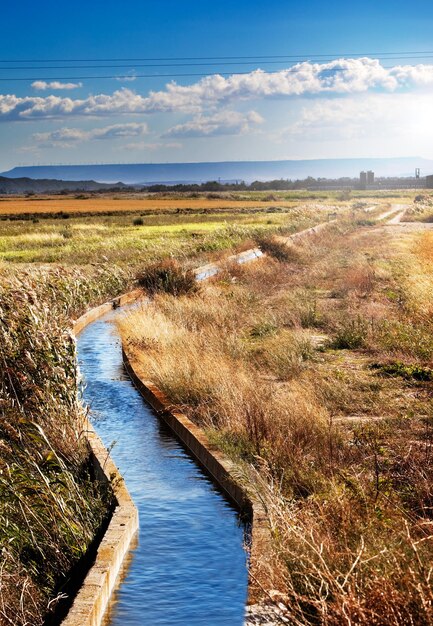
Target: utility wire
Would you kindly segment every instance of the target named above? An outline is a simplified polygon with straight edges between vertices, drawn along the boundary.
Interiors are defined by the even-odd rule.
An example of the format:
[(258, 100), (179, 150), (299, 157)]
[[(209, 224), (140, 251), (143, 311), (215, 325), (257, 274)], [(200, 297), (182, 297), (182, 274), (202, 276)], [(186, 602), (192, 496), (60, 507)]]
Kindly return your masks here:
[[(73, 81), (74, 80), (101, 80), (105, 79), (130, 80), (134, 80), (138, 78), (166, 78), (170, 79), (184, 77), (203, 77), (215, 75), (224, 76), (235, 76), (250, 75), (254, 70), (239, 72), (235, 71), (229, 72), (215, 72), (209, 75), (209, 72), (187, 73), (180, 73), (176, 74), (172, 73), (164, 74), (128, 74), (106, 75), (91, 76), (87, 75), (81, 76), (55, 76), (43, 77), (39, 76), (31, 77), (0, 77), (0, 81), (42, 81), (65, 80)], [(349, 72), (353, 71), (353, 68), (326, 68), (320, 71), (320, 75), (327, 74)], [(301, 68), (286, 68), (288, 69), (275, 70), (275, 73), (283, 71), (288, 74), (303, 73), (305, 70)], [(382, 65), (382, 69), (391, 69), (395, 66), (388, 66)]]
[[(109, 59), (53, 60), (39, 60), (28, 61), (0, 60), (0, 63), (52, 63), (68, 62), (70, 65), (38, 66), (33, 66), (0, 67), (0, 71), (45, 70), (55, 70), (62, 69), (69, 70), (92, 69), (113, 69), (163, 67), (185, 67), (202, 66), (209, 67), (222, 66), (280, 64), (289, 59), (301, 58), (301, 55), (269, 55), (253, 57), (242, 56), (238, 57), (231, 56), (223, 57), (169, 57), (157, 59)], [(103, 80), (107, 79), (130, 80), (138, 78), (162, 78), (166, 79), (194, 77), (204, 77), (212, 74), (205, 72), (198, 72), (138, 74), (132, 73), (125, 74), (65, 76), (33, 77), (23, 76), (1, 77), (0, 81), (34, 81), (43, 80), (47, 81), (58, 80)], [(388, 61), (433, 58), (433, 51), (394, 52), (379, 53), (352, 53), (338, 56), (375, 56)], [(176, 61), (176, 63), (105, 65), (100, 65), (104, 61), (115, 61), (119, 63), (126, 60), (158, 61)], [(351, 68), (343, 67), (325, 68), (319, 71), (322, 75), (351, 71)], [(319, 54), (311, 56), (326, 58), (303, 60), (310, 63), (328, 63), (339, 59), (330, 59), (330, 55)], [(223, 76), (240, 75), (249, 75), (254, 69), (247, 71), (237, 71), (227, 72), (215, 71), (212, 73)], [(287, 68), (276, 69), (275, 72), (284, 71), (288, 73), (304, 72), (304, 68), (295, 66)], [(77, 62), (83, 63), (97, 61), (99, 65), (71, 65)], [(223, 59), (255, 59), (250, 61), (227, 61)], [(220, 59), (218, 63), (210, 62), (204, 63), (206, 59), (213, 60)], [(381, 65), (385, 69), (392, 69), (393, 66)], [(281, 60), (265, 60), (263, 59), (277, 59)], [(181, 63), (177, 61), (186, 61)]]
[[(182, 63), (154, 64), (124, 64), (108, 65), (104, 64), (92, 65), (65, 65), (43, 66), (0, 67), (0, 71), (7, 70), (36, 70), (59, 69), (98, 69), (117, 68), (121, 69), (126, 68), (173, 67), (192, 67), (207, 66), (205, 67), (222, 66), (253, 65), (259, 63), (262, 65), (281, 64), (285, 61), (275, 61), (244, 61), (216, 63), (212, 62), (208, 63), (203, 62), (197, 63), (186, 62)], [(433, 58), (433, 54), (420, 57), (414, 56), (398, 57), (392, 58), (386, 57), (386, 60), (416, 60), (429, 58)], [(304, 62), (313, 63), (329, 63), (338, 59), (307, 59), (304, 61), (299, 61), (298, 63)], [(380, 57), (374, 57), (377, 59)]]
[(251, 55), (243, 56), (239, 55), (235, 56), (214, 56), (170, 57), (151, 57), (129, 58), (95, 58), (67, 59), (63, 58), (59, 59), (0, 59), (0, 63), (52, 63), (65, 62), (69, 63), (78, 62), (141, 62), (164, 61), (199, 61), (234, 60), (238, 59), (242, 60), (255, 59), (261, 60), (270, 59), (279, 59), (320, 58), (335, 57), (339, 58), (344, 57), (381, 56), (398, 55), (428, 55), (433, 54), (433, 50), (423, 51), (403, 51), (398, 51), (383, 52), (339, 53), (315, 54), (281, 55)]

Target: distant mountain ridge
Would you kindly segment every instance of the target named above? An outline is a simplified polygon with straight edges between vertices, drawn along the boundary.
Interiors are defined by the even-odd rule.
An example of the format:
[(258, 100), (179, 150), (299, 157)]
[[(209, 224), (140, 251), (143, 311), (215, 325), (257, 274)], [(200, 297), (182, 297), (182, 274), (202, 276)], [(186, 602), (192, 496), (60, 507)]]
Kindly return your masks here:
[(93, 180), (85, 180), (75, 181), (52, 179), (37, 179), (25, 177), (15, 178), (0, 176), (0, 194), (48, 193), (59, 192), (66, 191), (87, 191), (85, 192), (107, 190), (114, 187), (127, 187), (122, 183), (111, 184), (99, 183)]
[(357, 177), (361, 170), (373, 170), (377, 176), (407, 176), (414, 175), (415, 168), (421, 168), (423, 174), (433, 173), (433, 160), (413, 157), (401, 158), (366, 158), (264, 161), (235, 161), (188, 163), (73, 165), (19, 166), (1, 174), (10, 178), (28, 177), (35, 179), (51, 179), (73, 181), (94, 181), (113, 185), (120, 181), (125, 184), (178, 183), (200, 183), (212, 180), (231, 181), (237, 180), (249, 183), (255, 180), (290, 179), (302, 179), (308, 176), (326, 178)]

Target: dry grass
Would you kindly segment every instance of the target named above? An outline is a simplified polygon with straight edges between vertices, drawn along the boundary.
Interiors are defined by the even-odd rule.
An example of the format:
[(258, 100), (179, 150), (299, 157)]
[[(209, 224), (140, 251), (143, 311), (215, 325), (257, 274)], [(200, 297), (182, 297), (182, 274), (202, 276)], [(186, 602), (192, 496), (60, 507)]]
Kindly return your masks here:
[[(430, 233), (415, 241), (412, 234), (403, 235), (405, 244), (398, 246), (394, 236), (374, 228), (354, 229), (350, 224), (332, 227), (297, 247), (299, 254), (284, 264), (268, 258), (246, 267), (236, 267), (192, 297), (158, 296), (150, 307), (129, 314), (119, 322), (124, 341), (139, 352), (151, 379), (198, 423), (207, 429), (214, 441), (243, 466), (250, 489), (259, 493), (267, 508), (276, 546), (275, 572), (293, 624), (426, 625), (432, 623), (431, 561), (433, 557), (432, 509), (433, 447), (431, 384), (411, 374), (428, 370), (433, 358), (433, 330), (431, 318), (431, 284)], [(324, 337), (325, 347), (315, 350), (317, 332)]]
[(405, 221), (414, 222), (424, 222), (429, 223), (433, 222), (433, 194), (425, 192), (425, 193), (416, 195), (413, 203), (405, 213)]

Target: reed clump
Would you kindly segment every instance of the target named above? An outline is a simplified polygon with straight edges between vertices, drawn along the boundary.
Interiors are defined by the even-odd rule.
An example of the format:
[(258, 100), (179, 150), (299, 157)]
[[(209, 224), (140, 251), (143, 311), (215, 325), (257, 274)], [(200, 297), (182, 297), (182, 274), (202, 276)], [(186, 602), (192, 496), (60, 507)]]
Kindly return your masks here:
[(109, 274), (103, 287), (102, 271), (95, 271), (92, 279), (77, 270), (67, 271), (58, 268), (50, 271), (15, 272), (1, 269), (0, 296), (0, 358), (1, 362), (0, 407), (1, 414), (0, 433), (0, 623), (17, 626), (40, 625), (64, 602), (69, 573), (82, 557), (109, 514), (112, 504), (112, 494), (94, 478), (87, 445), (83, 430), (85, 416), (78, 399), (76, 352), (74, 341), (69, 330), (69, 317), (86, 307), (89, 301), (123, 284), (124, 276)]
[(138, 274), (137, 282), (139, 286), (146, 290), (149, 295), (153, 295), (159, 292), (165, 292), (175, 296), (194, 293), (198, 292), (198, 286), (196, 282), (194, 273), (190, 270), (184, 270), (179, 263), (172, 259), (167, 259), (148, 266)]

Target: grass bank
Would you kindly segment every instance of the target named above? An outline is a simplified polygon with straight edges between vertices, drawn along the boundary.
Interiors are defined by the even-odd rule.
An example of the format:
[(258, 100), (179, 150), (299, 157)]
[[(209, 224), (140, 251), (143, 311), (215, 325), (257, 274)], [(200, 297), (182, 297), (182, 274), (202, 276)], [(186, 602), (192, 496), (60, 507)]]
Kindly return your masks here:
[(433, 267), (431, 254), (433, 234), (395, 233), (354, 221), (334, 226), (303, 243), (291, 244), (289, 258), (276, 253), (278, 245), (267, 247), (275, 256), (244, 267), (234, 267), (195, 294), (179, 297), (157, 295), (150, 307), (126, 315), (119, 324), (123, 338), (139, 355), (150, 378), (190, 417), (207, 430), (214, 442), (239, 463), (239, 472), (248, 487), (264, 501), (273, 535), (275, 552), (271, 586), (278, 590), (293, 624), (429, 624), (433, 620), (431, 574), (433, 552), (432, 515), (432, 372), (433, 350), (432, 301)]

